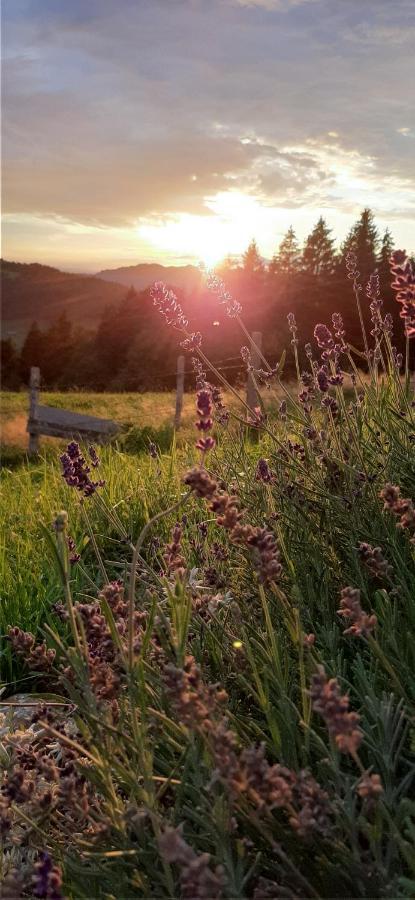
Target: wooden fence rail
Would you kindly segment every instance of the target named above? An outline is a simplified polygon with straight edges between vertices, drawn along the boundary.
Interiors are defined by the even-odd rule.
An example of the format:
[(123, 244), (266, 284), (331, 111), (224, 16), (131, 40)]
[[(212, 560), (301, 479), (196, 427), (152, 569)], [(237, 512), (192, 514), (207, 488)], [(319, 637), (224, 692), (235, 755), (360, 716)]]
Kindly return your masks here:
[(31, 455), (38, 453), (39, 447), (39, 435), (47, 435), (66, 438), (77, 438), (98, 443), (103, 443), (119, 432), (120, 427), (115, 421), (72, 412), (67, 410), (39, 404), (40, 372), (38, 367), (32, 367), (30, 377), (30, 390), (29, 413), (27, 428), (29, 435), (29, 445), (28, 450)]
[[(119, 432), (121, 426), (112, 420), (73, 412), (63, 409), (39, 404), (40, 380), (40, 371), (38, 367), (31, 367), (30, 375), (29, 415), (26, 429), (29, 435), (29, 455), (37, 454), (39, 449), (39, 435), (46, 435), (67, 438), (72, 437), (102, 443), (108, 440)], [(181, 423), (183, 404), (185, 377), (185, 358), (182, 354), (177, 360), (176, 381), (176, 398), (174, 420), (174, 428), (178, 429)], [(262, 346), (262, 333), (253, 331), (252, 339), (255, 345), (251, 345), (251, 356), (252, 364), (255, 369), (259, 368), (261, 364), (259, 352)], [(258, 404), (257, 392), (252, 377), (248, 375), (246, 396), (248, 406), (253, 410)], [(237, 364), (219, 368), (232, 369), (238, 368)]]

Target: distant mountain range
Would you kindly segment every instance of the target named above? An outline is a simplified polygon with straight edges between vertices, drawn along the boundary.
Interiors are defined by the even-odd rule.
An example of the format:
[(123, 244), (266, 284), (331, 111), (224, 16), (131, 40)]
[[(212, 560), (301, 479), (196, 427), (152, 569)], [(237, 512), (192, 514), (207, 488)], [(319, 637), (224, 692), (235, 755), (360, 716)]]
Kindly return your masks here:
[(132, 286), (137, 290), (143, 290), (156, 281), (161, 281), (187, 292), (200, 286), (202, 276), (199, 269), (191, 265), (166, 267), (160, 264), (137, 264), (137, 265), (105, 270), (98, 272), (96, 277), (108, 282), (115, 282), (128, 287)]
[(95, 328), (104, 308), (123, 299), (128, 288), (132, 286), (138, 291), (144, 290), (157, 280), (163, 280), (171, 286), (188, 293), (200, 286), (201, 272), (193, 266), (167, 267), (156, 264), (144, 264), (105, 270), (94, 276), (62, 272), (58, 269), (36, 263), (26, 264), (1, 260), (2, 316), (2, 334), (4, 338), (11, 337), (20, 345), (32, 322), (36, 321), (41, 328), (45, 328), (65, 311), (70, 320), (86, 328)]

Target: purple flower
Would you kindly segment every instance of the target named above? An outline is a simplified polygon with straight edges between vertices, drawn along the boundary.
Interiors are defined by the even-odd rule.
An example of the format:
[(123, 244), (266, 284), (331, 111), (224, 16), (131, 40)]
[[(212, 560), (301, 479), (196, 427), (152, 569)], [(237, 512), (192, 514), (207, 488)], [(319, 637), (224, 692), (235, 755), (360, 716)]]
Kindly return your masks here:
[[(212, 409), (212, 400), (211, 391), (205, 388), (203, 388), (197, 392), (197, 411), (199, 418), (195, 423), (197, 430), (204, 432), (210, 431), (213, 426), (213, 421), (211, 417)], [(211, 437), (200, 438), (196, 444), (196, 448), (201, 450), (204, 453), (212, 449), (215, 445), (215, 439)]]
[(332, 321), (335, 337), (339, 339), (339, 340), (343, 340), (345, 334), (344, 325), (342, 317), (339, 313), (332, 313)]
[(348, 278), (355, 282), (355, 289), (361, 291), (361, 285), (357, 281), (360, 273), (357, 269), (357, 258), (356, 253), (351, 249), (346, 256), (346, 264), (347, 274)]
[(409, 337), (415, 336), (415, 274), (413, 270), (411, 262), (406, 255), (406, 251), (398, 251), (393, 252), (391, 259), (391, 271), (394, 278), (391, 286), (396, 293), (396, 299), (402, 306), (400, 317), (404, 319), (406, 335)]
[(261, 481), (266, 483), (270, 483), (273, 479), (273, 477), (267, 461), (266, 459), (262, 458), (258, 460), (256, 470), (255, 477), (257, 481)]
[(69, 561), (71, 565), (77, 564), (81, 558), (80, 554), (76, 550), (76, 545), (74, 539), (68, 535), (67, 538), (67, 544), (69, 552)]
[(297, 326), (294, 314), (291, 311), (287, 316), (288, 327), (290, 332), (291, 332), (292, 336), (291, 344), (294, 346), (298, 344), (297, 335)]
[(197, 397), (197, 411), (200, 417), (208, 417), (212, 414), (212, 409), (211, 392), (205, 389), (198, 391)]
[(193, 332), (189, 337), (182, 341), (180, 345), (184, 350), (189, 351), (194, 351), (201, 347), (202, 341), (202, 336), (201, 332)]
[(328, 391), (329, 385), (327, 370), (325, 367), (321, 367), (317, 372), (316, 377), (319, 389), (322, 393), (326, 393)]
[(383, 323), (383, 327), (386, 333), (390, 336), (392, 336), (393, 332), (393, 319), (391, 314), (387, 313), (384, 318)]
[(216, 386), (211, 386), (211, 392), (212, 400), (215, 406), (216, 416), (217, 421), (221, 424), (225, 425), (229, 422), (230, 414), (225, 405), (223, 401), (220, 389)]
[(336, 416), (338, 413), (338, 405), (336, 401), (332, 396), (326, 395), (321, 402), (322, 407), (330, 410), (333, 416)]
[(216, 443), (215, 439), (209, 435), (208, 437), (199, 439), (196, 444), (196, 448), (201, 450), (204, 454), (205, 453), (211, 450), (215, 447)]
[(337, 372), (329, 377), (329, 384), (333, 386), (340, 386), (343, 384), (344, 380), (344, 376), (342, 372), (341, 371), (337, 371)]
[(174, 292), (168, 288), (163, 282), (159, 281), (154, 284), (150, 291), (151, 296), (154, 304), (165, 319), (167, 324), (182, 330), (186, 328), (188, 324), (188, 319), (186, 318)]
[[(91, 469), (81, 451), (78, 443), (74, 441), (68, 444), (66, 452), (61, 455), (60, 459), (62, 466), (62, 475), (68, 486), (75, 488), (86, 496), (91, 496), (97, 489), (105, 485), (105, 481), (101, 480), (95, 482), (89, 477)], [(94, 448), (89, 448), (89, 452), (91, 457), (91, 462), (93, 466), (99, 465), (99, 460)]]
[(208, 383), (207, 378), (205, 370), (204, 372), (203, 366), (200, 360), (193, 356), (191, 360), (193, 369), (195, 373), (196, 379), (196, 386), (197, 390), (210, 389), (209, 381)]
[(252, 370), (251, 354), (249, 348), (245, 346), (243, 346), (240, 350), (240, 354), (243, 361), (249, 370)]
[(238, 317), (242, 311), (242, 307), (240, 303), (232, 298), (232, 295), (227, 291), (224, 283), (216, 274), (209, 272), (207, 276), (207, 281), (206, 281), (208, 289), (217, 295), (220, 303), (224, 305), (228, 316), (234, 318)]
[(88, 450), (92, 465), (95, 468), (99, 466), (100, 464), (100, 459), (94, 446), (91, 444), (88, 448)]
[(35, 864), (35, 871), (33, 887), (33, 896), (37, 898), (45, 898), (45, 900), (63, 900), (63, 896), (61, 892), (62, 880), (60, 868), (54, 864), (51, 858), (47, 852), (41, 852), (39, 861)]
[(325, 324), (320, 323), (315, 326), (314, 331), (314, 335), (317, 341), (319, 348), (326, 350), (330, 350), (334, 348), (334, 342), (332, 334), (328, 328)]

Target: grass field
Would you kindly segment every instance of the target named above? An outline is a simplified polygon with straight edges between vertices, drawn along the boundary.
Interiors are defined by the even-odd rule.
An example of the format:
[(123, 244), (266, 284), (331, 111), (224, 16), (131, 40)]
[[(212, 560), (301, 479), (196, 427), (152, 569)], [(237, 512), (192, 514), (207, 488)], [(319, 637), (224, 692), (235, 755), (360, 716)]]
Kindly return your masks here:
[[(144, 898), (336, 898), (412, 898), (415, 890), (414, 834), (415, 608), (414, 406), (409, 381), (398, 377), (391, 354), (386, 372), (331, 387), (306, 376), (281, 415), (273, 398), (258, 433), (246, 428), (243, 408), (226, 429), (210, 422), (210, 395), (198, 394), (200, 432), (196, 432), (194, 395), (186, 396), (184, 425), (175, 439), (171, 427), (174, 395), (42, 395), (45, 402), (113, 417), (132, 426), (117, 442), (100, 450), (101, 464), (86, 475), (106, 482), (89, 496), (64, 480), (59, 459), (63, 442), (45, 441), (39, 458), (28, 461), (24, 453), (2, 472), (0, 655), (4, 697), (29, 691), (32, 703), (40, 704), (41, 731), (15, 732), (6, 741), (2, 870), (11, 877), (16, 866), (29, 888), (42, 865), (64, 879), (64, 895), (72, 900)], [(6, 395), (2, 409), (7, 431), (24, 413), (25, 395)], [(194, 439), (212, 431), (218, 443), (202, 460)], [(150, 435), (159, 443), (156, 457), (147, 452)], [(53, 772), (52, 789), (45, 787), (44, 772)]]
[[(175, 403), (175, 392), (104, 394), (100, 393), (72, 392), (63, 393), (53, 392), (41, 392), (41, 404), (67, 409), (71, 411), (89, 414), (112, 419), (122, 424), (140, 427), (151, 426), (157, 429), (172, 425), (174, 417)], [(26, 426), (27, 422), (28, 396), (27, 392), (3, 392), (0, 396), (0, 416), (1, 440), (4, 445), (25, 448), (27, 444)], [(184, 394), (183, 429), (191, 425), (194, 403), (193, 394)], [(54, 439), (41, 438), (41, 445), (55, 444)]]

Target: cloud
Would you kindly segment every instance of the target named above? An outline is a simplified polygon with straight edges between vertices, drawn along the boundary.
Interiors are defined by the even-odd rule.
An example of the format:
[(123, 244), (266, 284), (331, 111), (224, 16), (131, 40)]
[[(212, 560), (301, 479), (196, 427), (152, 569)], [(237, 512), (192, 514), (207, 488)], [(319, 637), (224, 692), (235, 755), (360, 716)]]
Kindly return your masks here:
[(413, 132), (411, 73), (415, 18), (412, 0), (393, 4), (387, 0), (240, 0), (133, 0), (75, 0), (70, 4), (58, 4), (53, 0), (15, 0), (5, 7), (3, 197), (6, 213), (60, 218), (85, 225), (124, 228), (143, 218), (176, 214), (209, 215), (209, 197), (235, 187), (259, 198), (264, 205), (297, 209), (335, 203), (339, 210), (357, 210), (359, 203), (370, 199), (380, 210), (385, 202), (395, 216), (398, 196), (404, 219), (412, 205), (402, 200), (405, 192), (411, 198), (410, 180), (413, 176), (412, 141), (403, 138)]
[(314, 3), (319, 1), (317, 0), (230, 0), (235, 4), (247, 8), (251, 7), (262, 8), (268, 11), (281, 11), (288, 10), (293, 7), (308, 3)]

